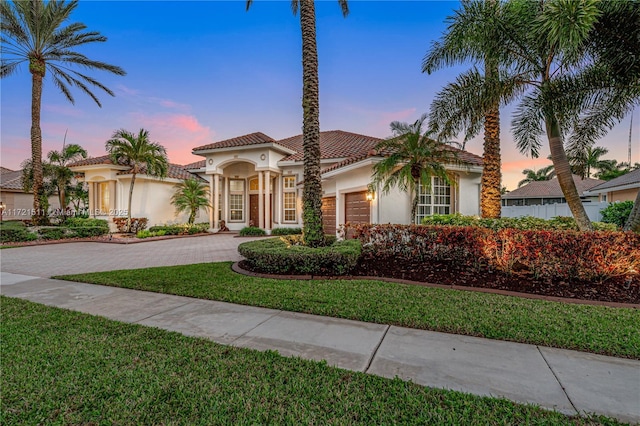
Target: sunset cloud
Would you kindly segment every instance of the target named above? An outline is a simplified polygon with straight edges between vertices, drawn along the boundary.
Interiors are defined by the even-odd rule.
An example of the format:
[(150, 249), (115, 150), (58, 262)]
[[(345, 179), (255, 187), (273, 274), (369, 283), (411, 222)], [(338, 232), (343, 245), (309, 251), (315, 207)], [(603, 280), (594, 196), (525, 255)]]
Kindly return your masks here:
[(191, 154), (191, 148), (213, 142), (215, 133), (210, 127), (202, 125), (195, 116), (183, 114), (178, 114), (160, 113), (152, 115), (140, 113), (132, 113), (131, 117), (138, 127), (142, 127), (150, 131), (152, 140), (161, 144), (167, 149), (168, 157), (172, 163), (184, 164), (202, 159)]

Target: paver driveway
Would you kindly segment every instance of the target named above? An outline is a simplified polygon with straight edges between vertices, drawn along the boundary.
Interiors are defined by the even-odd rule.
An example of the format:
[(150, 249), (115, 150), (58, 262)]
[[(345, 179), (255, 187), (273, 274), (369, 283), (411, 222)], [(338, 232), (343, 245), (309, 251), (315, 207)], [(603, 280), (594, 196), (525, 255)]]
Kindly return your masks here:
[(223, 261), (236, 261), (241, 259), (236, 246), (253, 238), (237, 238), (231, 234), (219, 234), (128, 244), (116, 244), (93, 242), (66, 243), (5, 249), (0, 251), (0, 269), (5, 272), (43, 277), (49, 277), (55, 275), (150, 267)]

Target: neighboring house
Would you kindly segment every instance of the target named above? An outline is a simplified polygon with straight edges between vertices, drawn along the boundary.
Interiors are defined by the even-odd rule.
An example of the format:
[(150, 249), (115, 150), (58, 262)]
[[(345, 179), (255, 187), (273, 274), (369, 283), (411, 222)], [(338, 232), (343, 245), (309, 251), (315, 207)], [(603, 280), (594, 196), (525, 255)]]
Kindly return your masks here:
[[(175, 173), (180, 172), (181, 178), (197, 175), (209, 182), (212, 208), (207, 218), (201, 216), (200, 221), (209, 221), (213, 233), (220, 228), (220, 221), (224, 220), (229, 229), (238, 230), (251, 224), (269, 231), (275, 227), (302, 227), (303, 135), (277, 140), (258, 132), (193, 148), (193, 154), (206, 157), (200, 161), (183, 166), (171, 165)], [(478, 215), (482, 158), (473, 154), (453, 148), (466, 166), (446, 166), (456, 184), (451, 186), (434, 177), (430, 193), (421, 193), (417, 217), (411, 218), (411, 195), (394, 188), (388, 195), (378, 191), (368, 192), (372, 179), (373, 165), (383, 158), (373, 149), (382, 139), (341, 131), (320, 132), (320, 143), (323, 193), (322, 208), (326, 233), (334, 234), (338, 226), (345, 223), (418, 223), (424, 215), (455, 213)], [(89, 186), (91, 209), (125, 209), (129, 186), (125, 167), (114, 165), (106, 156), (99, 159), (83, 160), (72, 165), (72, 170), (84, 172)], [(139, 187), (137, 178), (134, 191), (133, 215), (148, 217), (152, 224), (173, 221), (185, 222), (186, 218), (176, 219), (168, 200), (173, 189), (169, 178), (163, 181), (146, 177), (146, 188)], [(105, 190), (116, 194), (115, 199), (102, 200)]]
[[(115, 217), (127, 217), (129, 194), (131, 179), (130, 168), (119, 164), (114, 164), (108, 155), (98, 157), (83, 159), (68, 166), (72, 171), (84, 173), (84, 181), (87, 185), (89, 193), (89, 212), (92, 217), (110, 220)], [(174, 185), (190, 177), (198, 177), (185, 170), (183, 166), (170, 163), (167, 172), (167, 177), (163, 179), (147, 175), (143, 169), (136, 177), (132, 201), (132, 217), (146, 217), (151, 225), (177, 222), (182, 223), (187, 222), (188, 214), (176, 215), (174, 207), (171, 203), (171, 197), (174, 192)], [(198, 215), (197, 221), (205, 221), (208, 219), (204, 208)]]
[[(22, 170), (11, 170), (4, 167), (0, 167), (0, 202), (4, 205), (3, 220), (30, 220), (33, 214), (33, 204), (34, 198), (32, 192), (25, 192), (23, 188), (22, 177), (23, 173)], [(59, 208), (59, 201), (57, 195), (49, 197), (49, 209), (52, 210)]]
[(588, 190), (587, 194), (599, 196), (600, 201), (612, 202), (621, 201), (635, 201), (637, 195), (640, 190), (640, 169), (637, 169), (611, 180), (598, 185)]
[[(502, 195), (502, 206), (523, 206), (542, 205), (567, 203), (558, 181), (555, 177), (547, 181), (534, 181), (514, 190)], [(583, 202), (598, 202), (598, 196), (586, 193), (586, 191), (606, 181), (588, 178), (582, 179), (580, 176), (572, 175), (580, 197)]]

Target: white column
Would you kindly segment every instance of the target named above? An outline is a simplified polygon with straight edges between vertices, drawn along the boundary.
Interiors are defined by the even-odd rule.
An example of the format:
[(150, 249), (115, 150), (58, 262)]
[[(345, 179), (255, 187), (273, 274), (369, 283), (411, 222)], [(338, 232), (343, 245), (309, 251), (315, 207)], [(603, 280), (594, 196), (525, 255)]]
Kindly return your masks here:
[[(209, 224), (210, 222), (209, 232), (217, 232), (214, 228), (214, 209), (212, 208), (213, 209), (209, 209)], [(210, 181), (210, 205), (213, 206), (214, 202), (214, 175), (212, 175)]]
[(270, 171), (265, 171), (265, 180), (266, 194), (265, 199), (266, 197), (265, 208), (265, 230), (271, 230), (271, 198)]
[(259, 191), (258, 195), (259, 215), (259, 223), (254, 225), (264, 229), (264, 184), (263, 173), (261, 170), (258, 174), (258, 185)]
[(230, 178), (228, 178), (230, 177), (224, 178), (224, 194), (223, 213), (223, 217), (228, 227), (229, 223), (229, 206)]
[(220, 229), (219, 224), (220, 219), (218, 214), (219, 208), (219, 197), (220, 191), (219, 174), (215, 174), (213, 177), (214, 194), (213, 207), (213, 229), (215, 233)]

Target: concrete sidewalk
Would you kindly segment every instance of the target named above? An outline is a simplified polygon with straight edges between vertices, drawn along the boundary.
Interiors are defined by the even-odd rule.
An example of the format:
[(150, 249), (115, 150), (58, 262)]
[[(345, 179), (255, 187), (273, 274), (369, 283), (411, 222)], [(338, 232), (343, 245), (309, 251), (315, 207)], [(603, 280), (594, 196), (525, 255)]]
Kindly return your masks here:
[(391, 378), (396, 376), (426, 386), (451, 389), (479, 395), (504, 397), (517, 402), (532, 403), (568, 414), (596, 413), (614, 417), (622, 421), (640, 423), (640, 361), (631, 360), (530, 345), (310, 315), (103, 286), (70, 282), (2, 272), (0, 278), (3, 295), (101, 316), (120, 321), (145, 325), (180, 332), (187, 335), (207, 338), (219, 343), (261, 350), (276, 350), (283, 355), (326, 361), (329, 365)]

